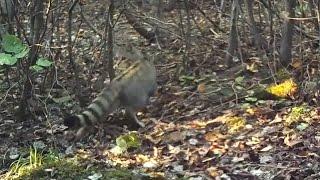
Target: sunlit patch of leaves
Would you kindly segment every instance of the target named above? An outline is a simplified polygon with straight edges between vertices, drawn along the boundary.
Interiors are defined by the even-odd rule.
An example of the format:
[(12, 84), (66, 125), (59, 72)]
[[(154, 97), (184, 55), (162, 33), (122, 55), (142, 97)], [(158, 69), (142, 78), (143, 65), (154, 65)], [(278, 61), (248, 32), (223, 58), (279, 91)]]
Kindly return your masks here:
[(236, 132), (243, 128), (246, 124), (246, 120), (244, 118), (240, 117), (234, 117), (230, 118), (227, 122), (227, 124), (229, 128), (229, 132), (232, 133)]
[(298, 85), (292, 80), (294, 79), (288, 79), (283, 82), (277, 85), (272, 85), (267, 88), (266, 91), (271, 94), (278, 97), (283, 98), (289, 98), (294, 96), (294, 94), (296, 94), (298, 89)]
[(288, 126), (293, 125), (291, 124), (297, 123), (302, 121), (306, 122), (310, 122), (311, 118), (310, 113), (310, 109), (309, 109), (305, 106), (297, 106), (292, 108), (291, 107), (291, 112), (289, 113), (287, 117), (285, 117), (285, 124)]
[(123, 135), (119, 136), (116, 140), (116, 144), (118, 144), (110, 151), (114, 154), (119, 155), (125, 152), (130, 148), (136, 148), (141, 146), (141, 142), (139, 138), (137, 133), (135, 132), (130, 132), (130, 133)]
[(225, 121), (225, 125), (226, 124), (228, 128), (228, 132), (230, 133), (234, 133), (239, 131), (240, 130), (245, 127), (246, 123), (246, 120), (244, 118), (236, 116), (232, 116), (230, 117), (226, 117)]
[(19, 177), (23, 175), (27, 174), (33, 170), (39, 167), (43, 164), (44, 158), (41, 152), (38, 152), (37, 148), (30, 148), (29, 152), (29, 156), (26, 158), (21, 157), (17, 160), (11, 164), (9, 172), (6, 174), (6, 178), (10, 179)]

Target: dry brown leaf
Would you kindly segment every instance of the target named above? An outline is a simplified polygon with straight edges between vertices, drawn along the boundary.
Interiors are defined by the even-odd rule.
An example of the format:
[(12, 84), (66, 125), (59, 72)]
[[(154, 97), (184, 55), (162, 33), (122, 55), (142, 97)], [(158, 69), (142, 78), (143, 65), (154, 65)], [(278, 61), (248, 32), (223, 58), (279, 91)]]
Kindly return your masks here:
[(287, 146), (292, 147), (303, 142), (304, 141), (299, 138), (300, 137), (296, 137), (296, 135), (294, 135), (290, 136), (288, 133), (284, 139), (284, 142)]
[(217, 142), (225, 139), (225, 135), (222, 134), (218, 132), (209, 132), (205, 134), (205, 140), (212, 142)]
[(260, 151), (262, 152), (266, 152), (272, 149), (274, 147), (270, 145), (267, 145), (267, 146), (261, 149)]
[(205, 93), (206, 91), (206, 87), (205, 83), (200, 83), (197, 88), (197, 91), (200, 93)]
[(301, 60), (299, 59), (293, 59), (291, 64), (290, 62), (290, 65), (295, 69), (301, 69), (302, 68), (302, 64), (303, 64)]
[(216, 177), (220, 175), (221, 173), (221, 171), (216, 167), (210, 167), (206, 169), (206, 170), (211, 177)]
[(227, 152), (227, 149), (223, 146), (216, 143), (213, 143), (210, 150), (215, 154), (220, 155), (221, 155)]
[(165, 135), (164, 140), (166, 143), (170, 143), (183, 142), (181, 141), (185, 140), (186, 136), (186, 132), (184, 131), (174, 131), (172, 132), (168, 133), (170, 134)]

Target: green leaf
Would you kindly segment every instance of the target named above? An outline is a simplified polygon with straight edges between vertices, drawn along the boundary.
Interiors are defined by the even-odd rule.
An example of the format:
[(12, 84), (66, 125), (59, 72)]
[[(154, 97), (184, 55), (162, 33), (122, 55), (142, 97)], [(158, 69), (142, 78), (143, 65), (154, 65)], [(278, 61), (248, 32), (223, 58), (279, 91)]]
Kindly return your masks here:
[(5, 51), (10, 53), (14, 53), (17, 54), (24, 50), (26, 46), (22, 44), (22, 41), (18, 38), (16, 36), (7, 34), (3, 36), (2, 46), (4, 50)]
[(248, 102), (256, 102), (258, 99), (255, 97), (247, 97), (244, 99)]
[(236, 78), (235, 81), (237, 84), (242, 84), (243, 80), (244, 82), (244, 77), (242, 76), (240, 76)]
[(31, 69), (37, 72), (39, 72), (43, 70), (44, 68), (40, 66), (36, 65), (34, 65), (30, 67)]
[(117, 138), (116, 141), (117, 146), (121, 148), (122, 149), (126, 150), (128, 147), (126, 140), (121, 136)]
[(309, 128), (309, 124), (307, 123), (300, 123), (299, 126), (298, 124), (296, 128), (301, 131), (305, 130), (308, 126)]
[(14, 57), (18, 58), (22, 58), (26, 56), (29, 52), (30, 48), (29, 50), (29, 47), (25, 46), (25, 49), (19, 53), (15, 54)]
[(137, 147), (141, 146), (141, 143), (137, 133), (132, 132), (130, 133), (129, 133), (127, 137), (128, 139), (127, 138), (127, 143), (129, 147), (133, 147), (137, 148)]
[(251, 104), (249, 103), (243, 103), (240, 105), (242, 109), (247, 109), (251, 107)]
[(9, 54), (4, 53), (0, 53), (0, 65), (12, 65), (16, 64), (16, 63), (18, 59)]
[(265, 104), (267, 102), (264, 100), (258, 100), (257, 103), (260, 104)]
[(180, 76), (179, 79), (181, 81), (191, 81), (195, 80), (195, 77), (193, 76), (188, 76), (182, 75), (184, 76)]
[(65, 96), (57, 98), (52, 98), (52, 100), (56, 103), (60, 104), (68, 102), (72, 100), (72, 97), (70, 95), (66, 95), (68, 96)]
[(36, 63), (38, 66), (47, 67), (51, 66), (53, 62), (52, 62), (45, 58), (39, 58)]
[(126, 148), (125, 149), (132, 147), (139, 147), (141, 144), (139, 137), (138, 137), (137, 133), (133, 132), (128, 133), (130, 134), (123, 135), (117, 138), (116, 141), (117, 146), (118, 146), (122, 148)]

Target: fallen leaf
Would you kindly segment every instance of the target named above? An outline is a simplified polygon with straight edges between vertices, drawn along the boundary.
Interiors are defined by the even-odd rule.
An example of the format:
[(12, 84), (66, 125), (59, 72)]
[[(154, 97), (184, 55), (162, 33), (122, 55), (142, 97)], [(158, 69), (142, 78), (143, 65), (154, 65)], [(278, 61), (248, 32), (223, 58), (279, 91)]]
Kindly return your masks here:
[(233, 157), (232, 162), (236, 163), (241, 162), (245, 160), (244, 157)]
[(102, 174), (100, 173), (95, 173), (92, 175), (88, 176), (88, 179), (93, 180), (97, 180), (102, 178)]
[(167, 143), (172, 143), (181, 142), (186, 138), (186, 134), (183, 130), (182, 132), (180, 131), (175, 131), (170, 133), (166, 135), (165, 136), (164, 141)]
[(259, 159), (259, 162), (262, 164), (266, 164), (272, 162), (273, 158), (272, 156), (268, 155), (261, 155)]
[(217, 132), (210, 132), (206, 133), (204, 137), (206, 138), (204, 139), (210, 142), (217, 142), (225, 139), (225, 135), (222, 134)]
[(216, 177), (220, 175), (220, 172), (217, 167), (210, 167), (206, 169), (206, 170), (211, 177)]
[(262, 152), (266, 152), (272, 149), (273, 147), (271, 145), (267, 145), (267, 146), (261, 149), (260, 151)]
[(159, 165), (156, 161), (152, 160), (151, 161), (145, 162), (143, 165), (144, 168), (152, 169), (156, 169)]
[(206, 87), (205, 83), (200, 83), (197, 88), (197, 91), (200, 93), (205, 93), (206, 91)]
[(292, 147), (303, 142), (303, 140), (296, 138), (298, 137), (287, 135), (284, 139), (284, 144), (285, 144), (290, 147)]
[(191, 138), (190, 140), (189, 138), (189, 143), (192, 145), (197, 145), (198, 144), (198, 140), (193, 138)]

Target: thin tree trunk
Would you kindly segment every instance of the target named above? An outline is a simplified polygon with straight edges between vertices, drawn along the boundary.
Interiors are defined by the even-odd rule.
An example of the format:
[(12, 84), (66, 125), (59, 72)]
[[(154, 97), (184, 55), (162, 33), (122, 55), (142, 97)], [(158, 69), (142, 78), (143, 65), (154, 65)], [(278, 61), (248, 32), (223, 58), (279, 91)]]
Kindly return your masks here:
[(0, 35), (2, 38), (2, 34), (8, 33), (13, 34), (13, 28), (12, 24), (14, 15), (14, 7), (11, 0), (0, 0), (0, 22), (1, 26), (0, 31)]
[(110, 3), (108, 15), (107, 25), (108, 37), (108, 44), (107, 42), (108, 48), (107, 53), (108, 65), (107, 69), (109, 74), (110, 80), (114, 79), (115, 77), (115, 71), (113, 67), (114, 64), (113, 59), (113, 26), (114, 8), (114, 0), (111, 0)]
[(186, 31), (184, 35), (185, 43), (186, 47), (183, 59), (183, 65), (185, 70), (188, 70), (189, 68), (189, 54), (191, 43), (190, 44), (191, 32), (191, 24), (190, 19), (191, 19), (190, 15), (190, 11), (187, 0), (184, 0), (185, 11), (187, 16), (187, 18)]
[(267, 49), (267, 45), (266, 41), (261, 35), (258, 30), (253, 14), (253, 0), (246, 0), (246, 6), (248, 14), (249, 23), (250, 23), (249, 27), (250, 31), (253, 36), (254, 41), (254, 45), (259, 49)]
[(233, 57), (235, 56), (235, 52), (238, 47), (238, 38), (237, 25), (239, 9), (239, 2), (238, 0), (234, 0), (232, 5), (231, 12), (231, 19), (230, 30), (228, 46), (227, 51), (226, 57), (225, 58), (226, 64), (229, 68), (232, 65), (233, 61)]
[(33, 79), (30, 72), (29, 67), (35, 64), (37, 57), (39, 48), (40, 47), (36, 45), (41, 43), (41, 34), (44, 29), (44, 21), (43, 17), (44, 9), (44, 5), (42, 0), (34, 0), (32, 5), (31, 16), (31, 29), (30, 27), (31, 34), (31, 38), (32, 42), (31, 49), (28, 56), (28, 62), (25, 68), (25, 71), (26, 79), (24, 83), (23, 91), (20, 102), (18, 113), (18, 117), (21, 121), (22, 120), (26, 117), (28, 109), (28, 101), (31, 99), (32, 95), (32, 91)]
[(280, 63), (285, 67), (287, 67), (291, 60), (292, 56), (292, 40), (293, 36), (294, 20), (289, 18), (294, 18), (295, 16), (294, 10), (296, 5), (296, 0), (286, 0), (286, 11), (288, 12), (289, 16), (286, 20), (285, 18), (285, 22), (282, 29), (282, 37), (280, 45)]

